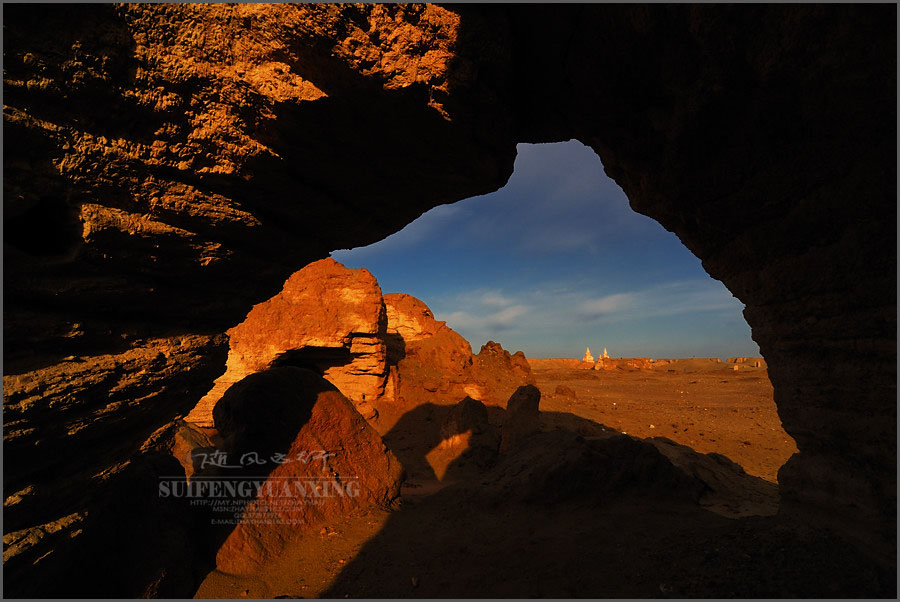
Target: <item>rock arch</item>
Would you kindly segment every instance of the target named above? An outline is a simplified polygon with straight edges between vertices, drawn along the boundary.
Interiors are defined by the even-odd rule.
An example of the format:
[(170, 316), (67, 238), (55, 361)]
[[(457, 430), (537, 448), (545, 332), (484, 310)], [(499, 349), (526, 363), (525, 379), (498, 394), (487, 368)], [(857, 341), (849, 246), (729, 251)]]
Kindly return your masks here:
[[(4, 186), (6, 226), (21, 228), (5, 242), (5, 492), (23, 495), (7, 512), (9, 532), (50, 523), (87, 505), (74, 459), (98, 474), (135, 456), (148, 436), (203, 395), (224, 362), (224, 341), (214, 336), (240, 321), (254, 303), (272, 296), (291, 272), (335, 249), (369, 244), (401, 228), (428, 208), (498, 189), (511, 174), (516, 143), (577, 139), (593, 148), (636, 209), (675, 233), (742, 302), (755, 339), (768, 362), (781, 419), (801, 450), (781, 471), (783, 511), (818, 518), (878, 545), (876, 553), (891, 559), (896, 547), (896, 6), (524, 6), (164, 5), (8, 6), (5, 13), (4, 84)], [(22, 549), (22, 567), (39, 547)]]

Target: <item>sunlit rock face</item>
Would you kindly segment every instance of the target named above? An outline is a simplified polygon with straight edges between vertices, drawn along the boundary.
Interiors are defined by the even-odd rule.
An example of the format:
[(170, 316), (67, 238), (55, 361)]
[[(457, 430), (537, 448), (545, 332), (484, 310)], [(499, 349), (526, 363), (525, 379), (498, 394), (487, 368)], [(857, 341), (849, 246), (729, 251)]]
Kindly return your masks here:
[[(332, 250), (368, 244), (395, 232), (430, 207), (499, 189), (512, 171), (516, 143), (577, 139), (594, 148), (635, 209), (671, 229), (746, 306), (745, 315), (767, 364), (785, 429), (801, 449), (780, 473), (783, 512), (853, 530), (888, 559), (896, 537), (896, 125), (896, 9), (892, 6), (500, 6), (143, 4), (53, 7), (22, 4), (4, 9), (4, 361), (4, 399), (5, 493), (13, 510), (4, 512), (7, 533), (53, 525), (84, 510), (106, 507), (118, 477), (150, 434), (193, 407), (221, 373), (227, 348), (220, 335), (280, 289), (289, 275)], [(23, 556), (4, 565), (40, 589), (44, 569)], [(81, 373), (85, 365), (116, 366), (97, 381)], [(89, 576), (73, 571), (70, 580), (91, 594)], [(28, 551), (37, 560), (49, 550), (39, 542)], [(165, 354), (188, 339), (186, 351)]]
[(387, 324), (381, 290), (374, 276), (365, 269), (352, 270), (331, 259), (324, 259), (310, 264), (290, 277), (279, 294), (253, 308), (243, 322), (227, 331), (230, 346), (225, 372), (185, 419), (201, 427), (214, 427), (213, 408), (230, 386), (247, 376), (276, 365), (293, 365), (311, 368), (321, 373), (354, 403), (363, 404), (383, 395), (387, 374), (385, 340)]
[(520, 386), (533, 381), (530, 365), (521, 351), (511, 354), (492, 340), (483, 345), (478, 354), (473, 354), (469, 342), (441, 321), (435, 320), (431, 311), (423, 302), (406, 294), (389, 294), (384, 297), (387, 310), (389, 335), (396, 334), (397, 338), (389, 339), (388, 355), (396, 360), (396, 373), (392, 368), (390, 389), (393, 393), (392, 398), (398, 406), (411, 408), (424, 403), (456, 403), (468, 396), (489, 405), (504, 406), (510, 395)]
[(391, 403), (410, 408), (426, 402), (456, 402), (468, 395), (501, 406), (515, 389), (530, 380), (531, 369), (521, 352), (511, 355), (498, 344), (490, 341), (474, 356), (467, 341), (443, 322), (435, 320), (430, 309), (421, 301), (407, 294), (383, 295), (375, 277), (365, 269), (349, 269), (330, 258), (314, 262), (290, 276), (279, 294), (255, 306), (242, 323), (228, 330), (229, 348), (226, 370), (184, 419), (198, 427), (215, 428), (214, 408), (229, 388), (249, 375), (277, 366), (296, 366), (314, 370), (338, 388), (367, 420), (377, 420), (379, 406)]
[[(389, 354), (398, 366), (393, 376), (395, 397), (398, 402), (409, 405), (417, 405), (429, 398), (451, 398), (454, 403), (470, 393), (463, 391), (467, 384), (474, 388), (476, 383), (466, 383), (464, 374), (472, 364), (472, 351), (469, 342), (446, 325), (445, 321), (438, 321), (425, 303), (409, 295), (401, 294), (389, 294), (384, 297), (388, 319), (388, 332), (396, 336), (389, 341)], [(474, 391), (473, 398), (480, 400), (484, 395), (483, 391)]]
[(384, 295), (388, 324), (388, 332), (397, 335), (406, 343), (412, 343), (435, 335), (439, 330), (447, 328), (444, 322), (435, 320), (434, 315), (424, 302), (408, 294), (396, 293)]

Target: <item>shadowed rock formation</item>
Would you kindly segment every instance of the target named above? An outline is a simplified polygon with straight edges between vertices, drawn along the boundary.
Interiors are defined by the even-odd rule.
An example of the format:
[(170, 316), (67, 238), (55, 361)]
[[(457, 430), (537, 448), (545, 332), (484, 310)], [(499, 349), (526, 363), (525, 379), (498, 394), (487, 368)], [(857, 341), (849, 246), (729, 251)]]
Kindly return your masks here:
[(481, 434), (490, 428), (487, 407), (478, 400), (466, 397), (453, 407), (446, 417), (441, 425), (441, 437), (446, 440), (470, 431), (474, 434)]
[(411, 407), (427, 402), (454, 403), (468, 396), (489, 405), (503, 406), (510, 395), (519, 387), (532, 381), (530, 366), (521, 351), (511, 354), (492, 340), (483, 345), (479, 353), (472, 355), (469, 343), (454, 331), (444, 326), (434, 336), (406, 345), (406, 357), (398, 363), (398, 388), (397, 401), (403, 407)]
[[(6, 534), (49, 528), (78, 512), (99, 479), (116, 478), (151, 433), (195, 405), (224, 367), (224, 341), (214, 338), (278, 291), (289, 274), (335, 249), (369, 244), (398, 230), (430, 207), (498, 189), (511, 174), (516, 143), (577, 139), (593, 148), (636, 209), (672, 231), (746, 307), (744, 313), (767, 364), (784, 426), (801, 450), (779, 473), (784, 515), (822, 522), (865, 541), (875, 560), (893, 565), (896, 551), (896, 6), (879, 6), (507, 6), (154, 4), (62, 6), (10, 5), (4, 9), (4, 309), (4, 495), (16, 512), (5, 512)], [(68, 358), (116, 366), (96, 383)], [(41, 566), (11, 561), (5, 575), (23, 571), (40, 586)], [(187, 339), (192, 350), (178, 359), (157, 350)], [(90, 380), (91, 390), (52, 384)]]

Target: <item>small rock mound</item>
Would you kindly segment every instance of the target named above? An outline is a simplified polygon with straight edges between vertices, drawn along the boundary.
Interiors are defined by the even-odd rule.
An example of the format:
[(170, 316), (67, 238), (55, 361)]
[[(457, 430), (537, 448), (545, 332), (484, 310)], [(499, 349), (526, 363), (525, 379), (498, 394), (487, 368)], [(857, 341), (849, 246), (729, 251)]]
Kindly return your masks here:
[(569, 387), (564, 385), (557, 385), (554, 391), (556, 395), (569, 396), (567, 397), (577, 398), (575, 391)]
[(519, 446), (502, 456), (495, 467), (483, 476), (479, 484), (490, 483), (489, 487), (481, 487), (481, 493), (501, 503), (519, 500), (552, 505), (573, 501), (594, 504), (617, 502), (638, 496), (655, 502), (680, 500), (690, 504), (698, 503), (707, 487), (701, 480), (676, 466), (652, 444), (624, 435), (600, 438), (585, 438), (570, 432), (556, 430), (533, 434), (527, 445)]
[(703, 454), (664, 437), (653, 437), (645, 440), (653, 445), (675, 465), (685, 472), (703, 482), (706, 488), (700, 501), (701, 505), (713, 512), (734, 518), (748, 516), (770, 516), (776, 514), (778, 509), (778, 488), (775, 484), (747, 474), (741, 466), (723, 455), (715, 453)]
[(521, 445), (523, 440), (540, 430), (540, 418), (539, 405), (541, 394), (539, 389), (533, 385), (526, 385), (518, 388), (508, 401), (505, 421), (503, 425), (500, 452), (506, 453)]
[(740, 365), (757, 368), (765, 368), (768, 366), (762, 357), (730, 357), (732, 358), (727, 358), (726, 363)]
[(487, 407), (480, 401), (467, 397), (457, 403), (445, 417), (441, 425), (442, 448), (463, 447), (465, 448), (455, 461), (459, 463), (469, 461), (478, 469), (483, 469), (493, 464), (496, 459), (500, 442), (500, 433), (498, 427), (490, 423)]
[(441, 427), (441, 434), (444, 440), (470, 431), (474, 434), (482, 434), (489, 425), (487, 409), (483, 403), (467, 396), (456, 405), (446, 417)]

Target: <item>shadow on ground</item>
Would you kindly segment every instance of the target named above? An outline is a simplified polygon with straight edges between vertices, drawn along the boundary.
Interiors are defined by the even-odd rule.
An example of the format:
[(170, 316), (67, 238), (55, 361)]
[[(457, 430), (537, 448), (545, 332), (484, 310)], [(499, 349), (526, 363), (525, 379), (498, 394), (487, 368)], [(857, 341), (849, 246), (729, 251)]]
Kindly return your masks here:
[[(642, 440), (623, 435), (601, 424), (562, 412), (541, 416), (545, 431), (532, 435), (522, 446), (484, 467), (484, 455), (462, 450), (447, 466), (439, 488), (405, 489), (403, 506), (345, 567), (321, 597), (514, 598), (547, 597), (892, 597), (897, 583), (893, 571), (874, 566), (861, 552), (827, 531), (773, 516), (753, 516), (752, 504), (778, 494), (773, 485), (750, 475), (725, 458), (702, 454), (664, 439)], [(441, 425), (453, 407), (426, 404), (407, 412), (383, 439), (406, 467), (412, 482), (421, 484), (438, 479), (430, 451), (442, 443)], [(710, 504), (710, 498), (749, 495), (751, 506)], [(502, 424), (502, 408), (490, 408), (491, 424)]]

